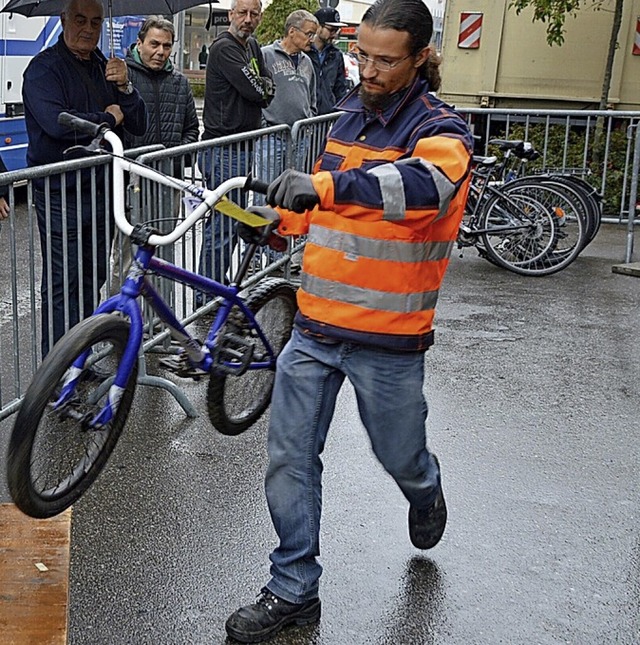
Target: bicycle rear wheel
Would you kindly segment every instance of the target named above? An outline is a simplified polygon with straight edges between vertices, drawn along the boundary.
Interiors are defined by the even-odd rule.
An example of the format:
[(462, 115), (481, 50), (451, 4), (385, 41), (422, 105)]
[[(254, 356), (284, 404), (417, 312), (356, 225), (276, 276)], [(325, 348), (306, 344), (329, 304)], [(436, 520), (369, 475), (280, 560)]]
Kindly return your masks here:
[(118, 388), (112, 384), (129, 336), (130, 324), (112, 313), (89, 317), (71, 329), (53, 348), (37, 371), (18, 412), (10, 439), (7, 461), (7, 474), (10, 493), (16, 505), (26, 514), (36, 518), (46, 518), (58, 514), (73, 504), (97, 478), (116, 444), (129, 413), (136, 385), (138, 365), (136, 360), (124, 388)]
[(572, 175), (562, 175), (564, 181), (580, 191), (589, 204), (592, 215), (592, 220), (590, 229), (586, 233), (586, 238), (585, 246), (589, 244), (595, 237), (600, 228), (603, 208), (603, 198), (601, 194), (583, 178)]
[(550, 275), (568, 266), (578, 255), (583, 247), (585, 226), (584, 216), (565, 194), (534, 179), (528, 182), (520, 181), (516, 184), (507, 184), (485, 205), (480, 220), (481, 228), (486, 230), (482, 235), (485, 250), (495, 263), (516, 273), (535, 276)]
[[(275, 374), (275, 360), (288, 340), (291, 334), (296, 307), (295, 289), (286, 281), (277, 279), (267, 279), (258, 284), (247, 299), (247, 305), (254, 315), (273, 352), (272, 366), (258, 369), (248, 369), (239, 375), (226, 374), (215, 370), (211, 373), (208, 390), (208, 413), (212, 424), (221, 433), (227, 435), (238, 435), (255, 423), (262, 415), (270, 404)], [(253, 360), (268, 360), (268, 352), (263, 342), (255, 331), (250, 329), (245, 319), (244, 328), (237, 333), (242, 333), (243, 341), (251, 343)]]
[(556, 175), (548, 175), (545, 174), (524, 178), (529, 181), (532, 180), (537, 181), (557, 191), (566, 197), (583, 221), (582, 250), (593, 238), (599, 227), (600, 219), (600, 215), (599, 208), (594, 203), (583, 187), (579, 184), (573, 181), (570, 176)]
[(553, 215), (549, 213), (532, 197), (526, 194), (521, 195), (515, 194), (505, 199), (500, 192), (489, 199), (479, 215), (480, 241), (478, 247), (482, 255), (492, 263), (517, 273), (526, 274), (528, 266), (534, 261), (543, 257), (553, 246), (555, 224)]

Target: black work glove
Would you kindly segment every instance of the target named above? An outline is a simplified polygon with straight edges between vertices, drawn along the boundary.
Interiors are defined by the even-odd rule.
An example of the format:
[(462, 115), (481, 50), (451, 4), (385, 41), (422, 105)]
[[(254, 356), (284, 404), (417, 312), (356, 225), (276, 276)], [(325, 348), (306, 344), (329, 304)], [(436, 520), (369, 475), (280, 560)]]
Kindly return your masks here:
[(280, 222), (279, 214), (270, 207), (251, 206), (247, 210), (269, 220), (269, 224), (259, 227), (253, 227), (242, 222), (238, 222), (237, 231), (241, 239), (250, 244), (257, 244), (261, 246), (269, 246), (275, 250), (280, 251), (285, 251), (287, 247), (287, 240), (276, 233), (277, 228)]
[(321, 202), (319, 197), (313, 186), (310, 175), (291, 169), (287, 169), (269, 185), (266, 196), (267, 203), (272, 206), (279, 206), (300, 213), (312, 208)]

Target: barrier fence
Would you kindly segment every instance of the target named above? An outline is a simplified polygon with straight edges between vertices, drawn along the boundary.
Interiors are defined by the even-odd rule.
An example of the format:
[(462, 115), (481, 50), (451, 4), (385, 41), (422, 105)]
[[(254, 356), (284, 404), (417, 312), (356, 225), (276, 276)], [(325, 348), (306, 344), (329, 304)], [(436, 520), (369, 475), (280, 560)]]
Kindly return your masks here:
[[(89, 314), (101, 299), (116, 291), (127, 270), (130, 253), (129, 242), (117, 235), (110, 217), (102, 217), (106, 225), (98, 227), (101, 214), (111, 211), (111, 176), (108, 156), (81, 159), (0, 174), (0, 184), (9, 186), (10, 215), (0, 230), (0, 252), (4, 257), (4, 279), (0, 287), (0, 421), (15, 412), (41, 359), (42, 336), (54, 334), (52, 312), (42, 328), (40, 281), (44, 268), (51, 274), (61, 270), (63, 291), (55, 295), (50, 287), (44, 298), (50, 302), (55, 299), (63, 303), (65, 327), (69, 326), (71, 306), (68, 279), (76, 273), (81, 283), (90, 278), (91, 302), (78, 302), (80, 319)], [(640, 155), (640, 112), (567, 112), (469, 109), (462, 112), (479, 138), (477, 153), (487, 153), (491, 137), (531, 139), (542, 154), (540, 166), (587, 173), (590, 181), (606, 196), (605, 216), (611, 221), (628, 223), (627, 262), (631, 261)], [(195, 143), (166, 150), (157, 146), (127, 152), (129, 156), (169, 174), (181, 175), (202, 186), (204, 172), (215, 178), (250, 174), (268, 182), (289, 166), (310, 172), (337, 113), (298, 122), (292, 128), (277, 126), (253, 132)], [(235, 239), (229, 218), (210, 218), (200, 222), (172, 246), (159, 250), (161, 256), (189, 270), (196, 270), (223, 280), (223, 266), (235, 267), (242, 243)], [(133, 177), (126, 196), (132, 222), (150, 222), (161, 231), (170, 230), (186, 210), (180, 192)], [(207, 313), (211, 306), (186, 286), (169, 282), (158, 286), (182, 323), (189, 324)], [(265, 250), (257, 257), (247, 286), (266, 275), (280, 271), (288, 276), (304, 244), (299, 240), (281, 255)], [(145, 310), (146, 331), (145, 352), (173, 352), (168, 332)], [(62, 266), (54, 266), (49, 258), (44, 267), (35, 204), (37, 199), (48, 205), (41, 226), (46, 233), (44, 251), (50, 259), (53, 242), (57, 241), (67, 250)], [(66, 224), (52, 235), (55, 219), (50, 194), (59, 183), (80, 188), (68, 190), (60, 206)], [(234, 242), (220, 250), (220, 262), (206, 260), (207, 243), (211, 240), (211, 255), (215, 257), (215, 243), (226, 233)], [(188, 412), (188, 403), (181, 399), (176, 385), (151, 376), (146, 383), (168, 388)], [(262, 195), (231, 196), (244, 205), (265, 203)], [(106, 265), (105, 286), (99, 290), (100, 277), (94, 269)], [(80, 205), (85, 204), (90, 222), (83, 229)], [(141, 383), (147, 378), (143, 355), (141, 359)]]
[[(87, 316), (103, 298), (116, 292), (127, 271), (131, 253), (129, 241), (118, 235), (112, 218), (103, 215), (111, 212), (111, 175), (108, 155), (63, 162), (6, 173), (0, 179), (0, 185), (9, 185), (10, 214), (0, 230), (0, 251), (9, 261), (5, 279), (0, 287), (2, 310), (0, 318), (0, 421), (16, 410), (41, 360), (43, 337), (53, 338), (55, 325), (51, 306), (43, 325), (41, 321), (42, 302), (59, 302), (62, 308), (65, 329), (69, 328), (75, 305), (80, 319)], [(254, 132), (190, 144), (166, 150), (157, 146), (127, 152), (128, 156), (164, 172), (189, 179), (201, 186), (206, 173), (216, 181), (225, 176), (249, 175), (269, 181), (290, 165), (310, 171), (333, 117), (315, 118), (295, 130), (298, 141), (288, 126), (278, 126)], [(200, 222), (173, 245), (158, 249), (159, 255), (183, 268), (204, 273), (219, 280), (229, 279), (236, 267), (243, 243), (236, 238), (232, 221), (225, 217), (212, 218)], [(172, 229), (185, 212), (184, 194), (132, 175), (126, 201), (132, 223), (148, 222), (164, 232)], [(184, 285), (166, 282), (157, 285), (183, 324), (190, 324), (207, 313), (212, 306)], [(255, 258), (252, 274), (246, 281), (247, 287), (266, 275), (279, 271), (288, 276), (291, 257), (302, 249), (303, 243), (297, 242), (282, 254), (265, 250)], [(168, 333), (143, 303), (146, 328), (145, 352), (173, 352)], [(180, 397), (179, 388), (157, 377), (148, 377), (143, 354), (139, 371), (141, 382), (169, 389), (187, 411), (190, 404)], [(220, 251), (221, 263), (206, 260), (207, 247), (215, 257), (215, 244), (225, 233), (233, 242)], [(55, 292), (50, 279), (48, 289), (42, 294), (40, 286), (43, 272), (61, 277), (61, 292)], [(80, 298), (75, 302), (71, 286), (76, 277), (80, 285), (89, 283), (90, 301)], [(232, 199), (243, 205), (264, 203), (263, 195), (231, 195)], [(52, 250), (57, 243), (66, 250), (60, 267), (52, 262)], [(38, 224), (36, 199), (44, 205), (44, 216)], [(64, 195), (58, 204), (50, 200), (55, 193)], [(39, 223), (43, 233), (44, 246), (40, 245)], [(58, 186), (67, 187), (65, 191), (55, 191)]]

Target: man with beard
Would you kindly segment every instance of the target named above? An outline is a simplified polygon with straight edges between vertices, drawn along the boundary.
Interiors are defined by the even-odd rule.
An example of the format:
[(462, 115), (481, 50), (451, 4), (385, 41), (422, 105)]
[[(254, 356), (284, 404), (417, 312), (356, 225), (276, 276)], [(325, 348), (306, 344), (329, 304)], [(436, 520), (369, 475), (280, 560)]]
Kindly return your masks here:
[(323, 7), (314, 14), (319, 23), (318, 31), (309, 51), (307, 52), (313, 63), (316, 75), (317, 114), (322, 115), (334, 112), (336, 103), (345, 96), (349, 88), (345, 72), (345, 65), (342, 53), (334, 44), (335, 38), (339, 35), (341, 27), (347, 27), (346, 23), (340, 22), (340, 15), (336, 9), (329, 7)]
[[(232, 0), (229, 12), (229, 29), (216, 38), (211, 46), (207, 63), (203, 114), (204, 132), (202, 136), (203, 140), (260, 129), (262, 109), (269, 105), (275, 94), (270, 72), (266, 69), (259, 45), (252, 35), (262, 19), (262, 6), (260, 0)], [(212, 221), (208, 221), (205, 228), (199, 267), (200, 273), (221, 281), (225, 280), (236, 238), (232, 221), (216, 210)], [(231, 176), (248, 174), (251, 168), (249, 149), (246, 145), (216, 147), (207, 151), (200, 157), (200, 165), (207, 187), (214, 188)], [(244, 195), (232, 193), (229, 197), (244, 206)], [(196, 306), (203, 304), (203, 294), (197, 293)]]
[(426, 76), (433, 17), (422, 0), (378, 0), (365, 13), (358, 34), (358, 57), (362, 85), (359, 92), (349, 94), (338, 107), (345, 112), (334, 124), (312, 176), (288, 169), (268, 187), (267, 203), (279, 209), (257, 208), (284, 235), (307, 235), (294, 331), (278, 360), (269, 427), (266, 496), (279, 543), (271, 554), (271, 576), (256, 603), (238, 609), (226, 622), (227, 633), (240, 642), (266, 640), (287, 624), (307, 624), (320, 620), (319, 579), (323, 568), (318, 561), (322, 488), (322, 452), (340, 388), (347, 377), (355, 389), (360, 416), (368, 434), (374, 454), (394, 480), (409, 503), (408, 525), (411, 542), (418, 549), (434, 548), (444, 533), (447, 515), (438, 460), (427, 446), (425, 427), (428, 406), (423, 395), (425, 352), (433, 342), (433, 319), (437, 297), (463, 213), (468, 184), (473, 139), (462, 117), (430, 93)]

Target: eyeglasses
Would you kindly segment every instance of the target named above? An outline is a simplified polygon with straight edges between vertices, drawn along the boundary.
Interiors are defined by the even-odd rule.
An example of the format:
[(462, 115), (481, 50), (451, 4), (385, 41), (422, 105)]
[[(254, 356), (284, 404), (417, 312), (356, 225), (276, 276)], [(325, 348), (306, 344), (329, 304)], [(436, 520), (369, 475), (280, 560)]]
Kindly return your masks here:
[(371, 63), (376, 70), (386, 72), (392, 70), (405, 60), (411, 56), (411, 53), (402, 58), (394, 62), (389, 62), (372, 58), (360, 52), (355, 52), (352, 54), (357, 61), (359, 65), (366, 66), (367, 63)]
[(327, 29), (331, 35), (335, 35), (339, 33), (341, 30), (341, 28), (337, 27), (330, 26), (328, 25), (324, 25), (325, 29)]
[(305, 32), (301, 29), (295, 26), (293, 26), (294, 29), (302, 33), (306, 36), (307, 39), (312, 40), (316, 38), (316, 32), (308, 31), (310, 32)]

